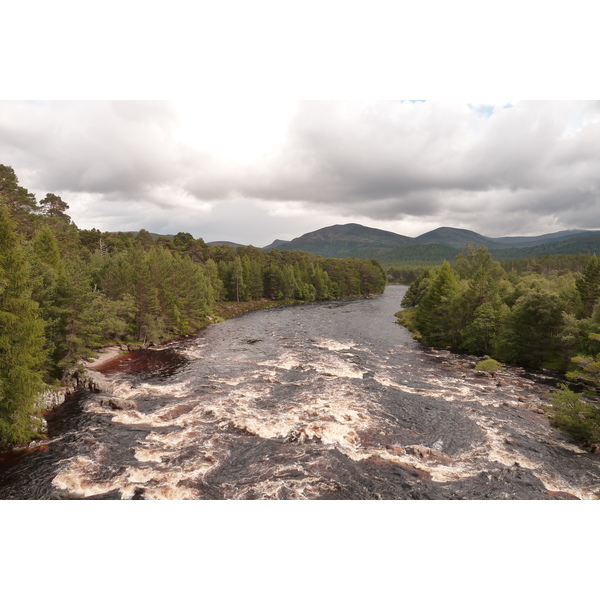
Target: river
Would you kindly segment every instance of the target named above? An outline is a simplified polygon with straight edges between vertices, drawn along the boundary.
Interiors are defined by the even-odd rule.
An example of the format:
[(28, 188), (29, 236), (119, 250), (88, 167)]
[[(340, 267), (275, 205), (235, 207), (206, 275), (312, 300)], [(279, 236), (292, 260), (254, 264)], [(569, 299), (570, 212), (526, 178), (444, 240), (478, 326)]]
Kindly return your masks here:
[(0, 499), (598, 499), (600, 495), (600, 456), (585, 452), (549, 424), (543, 412), (553, 380), (510, 367), (491, 379), (473, 370), (477, 358), (433, 350), (413, 340), (409, 332), (394, 322), (405, 286), (389, 286), (381, 297), (283, 307), (255, 312), (207, 327), (196, 337), (158, 349), (134, 352), (101, 367), (114, 384), (113, 394), (78, 392), (50, 417), (50, 437), (0, 476)]

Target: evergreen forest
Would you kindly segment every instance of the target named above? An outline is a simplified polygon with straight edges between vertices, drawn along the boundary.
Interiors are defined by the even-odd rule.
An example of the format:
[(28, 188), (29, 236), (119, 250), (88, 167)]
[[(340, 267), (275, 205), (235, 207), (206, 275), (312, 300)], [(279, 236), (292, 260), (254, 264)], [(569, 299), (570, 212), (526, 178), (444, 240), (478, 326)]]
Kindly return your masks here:
[(423, 269), (421, 273), (411, 284), (401, 304), (405, 309), (397, 314), (399, 323), (410, 329), (416, 338), (431, 346), (443, 347), (533, 369), (548, 369), (564, 373), (573, 385), (561, 385), (552, 398), (551, 420), (584, 444), (600, 444), (600, 410), (598, 406), (600, 379), (600, 259), (595, 254), (559, 255), (522, 259), (500, 263), (482, 246), (470, 245), (456, 257), (454, 266), (447, 261), (436, 267)]
[(145, 346), (196, 333), (215, 318), (219, 304), (259, 301), (314, 301), (381, 294), (386, 287), (386, 274), (376, 260), (325, 258), (305, 252), (273, 249), (267, 252), (250, 246), (209, 245), (187, 233), (157, 238), (143, 229), (138, 234), (79, 229), (67, 213), (69, 206), (57, 195), (49, 193), (41, 200), (20, 185), (14, 169), (0, 164), (0, 446), (24, 443), (36, 436), (36, 401), (46, 388), (63, 384), (65, 377), (104, 346), (116, 343)]

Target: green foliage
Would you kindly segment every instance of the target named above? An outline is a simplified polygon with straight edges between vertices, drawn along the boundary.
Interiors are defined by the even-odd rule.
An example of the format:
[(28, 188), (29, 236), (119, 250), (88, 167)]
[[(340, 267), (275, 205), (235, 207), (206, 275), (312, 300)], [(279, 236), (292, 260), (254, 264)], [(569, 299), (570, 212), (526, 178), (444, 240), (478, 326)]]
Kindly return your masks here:
[(494, 359), (489, 358), (481, 361), (475, 366), (476, 370), (485, 372), (494, 374), (502, 368), (502, 364)]
[(32, 418), (35, 411), (35, 400), (43, 388), (42, 373), (42, 364), (44, 360), (44, 325), (40, 316), (37, 303), (31, 299), (32, 283), (29, 267), (24, 250), (14, 230), (14, 226), (7, 210), (0, 206), (0, 445), (26, 442), (36, 433)]
[(559, 384), (558, 390), (551, 394), (551, 423), (569, 433), (576, 440), (585, 444), (600, 444), (600, 409), (589, 401), (583, 400), (579, 395), (572, 391), (565, 384)]
[(36, 213), (39, 207), (34, 195), (20, 185), (17, 176), (12, 168), (4, 165), (0, 165), (0, 207), (4, 207), (8, 211), (8, 215), (11, 219), (17, 232), (29, 239), (33, 234), (36, 218)]
[[(567, 378), (584, 382), (591, 386), (600, 387), (600, 354), (598, 354), (594, 357), (583, 355), (579, 355), (572, 358), (572, 362), (579, 368), (567, 372)], [(600, 335), (595, 333), (590, 333), (589, 338), (595, 342), (600, 342)]]
[(395, 314), (398, 324), (406, 328), (413, 333), (413, 337), (418, 340), (421, 340), (422, 337), (416, 326), (416, 308), (407, 308), (400, 311)]
[(415, 320), (416, 326), (427, 342), (432, 345), (447, 346), (455, 346), (457, 342), (458, 329), (457, 314), (457, 301), (459, 297), (460, 287), (453, 270), (449, 263), (445, 261), (434, 276), (417, 308)]
[(577, 290), (581, 298), (583, 305), (583, 312), (584, 316), (591, 316), (595, 306), (600, 298), (600, 259), (594, 254), (590, 259), (586, 266), (582, 276), (576, 283)]
[(529, 367), (550, 366), (560, 366), (567, 357), (562, 356), (561, 350), (562, 346), (561, 334), (565, 306), (558, 293), (540, 288), (534, 288), (528, 290), (516, 300), (507, 324), (510, 340), (507, 352), (508, 357), (514, 361)]
[(433, 345), (448, 346), (475, 354), (487, 354), (504, 361), (531, 367), (565, 369), (573, 352), (587, 350), (589, 344), (585, 341), (589, 333), (600, 332), (600, 302), (596, 302), (592, 316), (585, 319), (580, 318), (582, 303), (576, 284), (580, 275), (562, 268), (569, 265), (583, 269), (588, 265), (588, 273), (592, 273), (595, 260), (589, 258), (585, 263), (579, 260), (536, 259), (536, 273), (531, 270), (532, 264), (512, 264), (508, 270), (498, 263), (485, 248), (469, 246), (457, 256), (454, 269), (447, 263), (442, 267), (425, 271), (411, 284), (402, 301), (402, 307), (417, 309), (412, 324), (424, 342)]
[(463, 340), (460, 348), (474, 354), (495, 354), (499, 351), (501, 333), (510, 311), (506, 305), (502, 303), (498, 303), (486, 302), (478, 307), (473, 313), (472, 318), (465, 327)]
[(419, 305), (432, 281), (432, 275), (433, 271), (430, 269), (425, 269), (422, 274), (415, 279), (406, 292), (401, 302), (401, 306), (407, 308), (413, 308)]
[[(560, 384), (557, 391), (551, 395), (551, 422), (570, 434), (578, 441), (588, 445), (600, 443), (600, 409), (598, 405), (598, 395), (600, 383), (600, 353), (594, 357), (582, 355), (573, 357), (572, 362), (579, 367), (566, 373), (568, 378), (586, 386), (585, 398), (572, 391), (564, 384)], [(600, 335), (592, 333), (589, 337), (596, 345), (600, 340)]]
[(409, 263), (400, 263), (393, 266), (389, 266), (386, 268), (386, 272), (389, 282), (393, 284), (411, 285), (415, 281), (424, 273), (428, 266), (434, 267), (436, 264), (428, 265)]

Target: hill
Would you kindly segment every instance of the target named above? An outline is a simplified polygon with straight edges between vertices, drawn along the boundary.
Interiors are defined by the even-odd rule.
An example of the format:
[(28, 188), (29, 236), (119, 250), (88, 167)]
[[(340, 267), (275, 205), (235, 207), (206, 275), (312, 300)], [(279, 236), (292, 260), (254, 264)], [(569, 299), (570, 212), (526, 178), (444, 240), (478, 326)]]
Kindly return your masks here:
[(490, 250), (494, 248), (508, 248), (510, 244), (502, 242), (496, 239), (483, 236), (473, 231), (448, 227), (441, 227), (417, 237), (413, 240), (418, 244), (441, 244), (455, 248), (464, 248), (468, 243), (472, 243), (476, 246), (484, 246)]
[(493, 238), (495, 241), (511, 247), (516, 247), (537, 246), (545, 244), (549, 244), (563, 240), (569, 239), (590, 233), (585, 230), (566, 230), (553, 233), (536, 236), (513, 236), (497, 238)]
[(347, 257), (360, 258), (374, 258), (382, 251), (409, 245), (415, 243), (412, 238), (387, 231), (352, 223), (350, 224), (329, 226), (303, 235), (288, 242), (277, 240), (265, 249), (276, 247), (280, 250), (296, 250), (307, 251), (320, 255), (333, 258), (343, 258)]
[[(600, 231), (567, 230), (536, 236), (508, 236), (496, 238), (485, 236), (470, 230), (448, 227), (441, 227), (414, 238), (384, 230), (353, 223), (330, 226), (305, 234), (290, 241), (277, 240), (261, 249), (268, 251), (273, 249), (306, 251), (329, 258), (375, 258), (385, 267), (410, 262), (440, 262), (444, 260), (453, 260), (459, 252), (469, 244), (486, 247), (496, 260), (513, 260), (544, 255), (594, 253), (600, 254)], [(226, 241), (214, 241), (207, 245), (225, 245), (236, 248), (244, 245)], [(152, 238), (157, 238), (161, 234), (151, 233)], [(173, 239), (173, 235), (166, 236)]]
[(440, 262), (444, 260), (453, 260), (459, 252), (470, 243), (476, 246), (485, 246), (497, 260), (508, 260), (550, 254), (600, 253), (600, 232), (594, 231), (573, 230), (561, 231), (538, 236), (519, 236), (495, 238), (484, 236), (471, 230), (447, 227), (441, 227), (414, 238), (382, 230), (352, 223), (343, 225), (335, 225), (307, 233), (289, 242), (278, 240), (262, 249), (301, 250), (331, 258), (374, 258), (385, 265), (397, 264), (404, 262)]
[(224, 241), (215, 241), (213, 242), (207, 242), (208, 247), (209, 246), (215, 246), (220, 245), (229, 246), (233, 248), (241, 247), (245, 245), (241, 244), (235, 243), (234, 242)]
[(490, 252), (496, 260), (513, 260), (523, 258), (550, 255), (585, 254), (596, 254), (600, 255), (600, 232), (586, 232), (569, 238), (550, 243), (512, 248), (501, 250), (490, 250)]

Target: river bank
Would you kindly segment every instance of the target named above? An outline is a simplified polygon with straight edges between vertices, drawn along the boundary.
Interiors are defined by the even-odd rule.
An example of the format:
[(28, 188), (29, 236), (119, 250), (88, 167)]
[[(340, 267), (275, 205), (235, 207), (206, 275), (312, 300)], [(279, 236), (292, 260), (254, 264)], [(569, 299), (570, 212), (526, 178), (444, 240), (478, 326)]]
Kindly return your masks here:
[[(140, 347), (136, 345), (124, 343), (115, 343), (97, 350), (97, 356), (81, 362), (67, 374), (61, 386), (57, 388), (47, 388), (37, 401), (40, 414), (34, 417), (39, 423), (38, 430), (40, 435), (27, 443), (3, 448), (0, 454), (0, 471), (2, 465), (11, 465), (21, 456), (44, 446), (47, 440), (48, 426), (47, 420), (77, 389), (85, 389), (98, 393), (112, 391), (112, 382), (103, 375), (102, 371), (113, 368), (120, 364), (126, 364)], [(159, 349), (173, 343), (194, 337), (209, 325), (231, 319), (247, 313), (281, 306), (303, 304), (303, 301), (293, 300), (273, 300), (264, 298), (256, 301), (220, 301), (215, 304), (205, 324), (194, 333), (187, 336), (167, 339), (154, 347)]]

